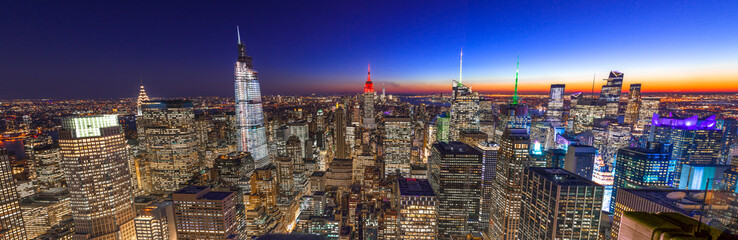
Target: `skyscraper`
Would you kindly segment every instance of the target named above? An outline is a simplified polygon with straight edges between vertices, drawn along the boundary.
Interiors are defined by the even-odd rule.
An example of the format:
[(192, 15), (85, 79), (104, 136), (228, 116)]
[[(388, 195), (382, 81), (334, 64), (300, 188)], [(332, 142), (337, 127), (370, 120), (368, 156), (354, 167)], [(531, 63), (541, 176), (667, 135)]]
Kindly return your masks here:
[(401, 239), (415, 240), (416, 239), (436, 239), (438, 232), (436, 220), (438, 216), (438, 200), (428, 180), (424, 179), (416, 179), (398, 178), (397, 183), (397, 189), (398, 215), (399, 223), (398, 228)]
[(376, 127), (374, 115), (374, 107), (375, 93), (373, 85), (370, 74), (370, 65), (368, 68), (368, 75), (367, 80), (364, 87), (363, 100), (364, 105), (363, 108), (363, 127), (367, 129), (373, 129)]
[[(452, 85), (453, 92), (450, 116), (450, 127), (449, 136), (451, 141), (458, 141), (460, 132), (466, 130), (479, 131), (479, 121), (480, 97), (477, 92), (473, 92), (469, 86), (467, 86), (462, 83), (461, 69), (461, 61), (460, 63), (460, 75), (458, 81), (453, 81), (453, 87)], [(463, 51), (461, 55), (463, 57)]]
[(546, 117), (547, 120), (561, 120), (562, 115), (564, 111), (564, 100), (563, 96), (565, 89), (565, 84), (552, 84), (550, 88), (550, 95), (548, 104), (547, 108)]
[(114, 239), (135, 239), (135, 232), (133, 222), (135, 215), (132, 202), (132, 192), (124, 134), (116, 115), (90, 115), (69, 117), (62, 119), (62, 128), (59, 133), (59, 139), (63, 160), (63, 165), (71, 198), (70, 200), (75, 229), (75, 239), (91, 239), (105, 236)]
[(142, 115), (142, 111), (141, 107), (143, 103), (150, 100), (145, 91), (143, 84), (141, 82), (140, 87), (139, 95), (137, 101), (137, 114), (138, 116)]
[(175, 191), (181, 187), (179, 185), (189, 181), (198, 168), (199, 158), (197, 150), (197, 138), (195, 130), (193, 102), (184, 100), (166, 100), (164, 101), (152, 101), (144, 102), (142, 106), (143, 115), (138, 120), (139, 141), (144, 145), (148, 173), (146, 174), (149, 180), (148, 189), (155, 192), (164, 193)]
[(489, 230), (490, 213), (492, 202), (493, 185), (495, 180), (496, 166), (498, 158), (499, 144), (495, 142), (482, 141), (473, 146), (483, 154), (482, 169), (482, 194), (480, 202), (480, 230)]
[(618, 193), (618, 189), (623, 188), (666, 188), (668, 187), (671, 152), (671, 144), (666, 144), (650, 143), (648, 148), (625, 148), (619, 150), (616, 163), (611, 202), (609, 211), (613, 212), (615, 208), (614, 204)]
[(571, 172), (583, 177), (584, 179), (592, 180), (593, 173), (594, 169), (595, 156), (597, 153), (597, 149), (591, 146), (578, 144), (573, 144), (568, 147), (567, 153), (565, 159), (565, 164), (564, 169)]
[(245, 45), (240, 41), (240, 32), (238, 32), (238, 59), (235, 65), (235, 92), (236, 116), (238, 136), (237, 147), (238, 151), (248, 152), (251, 153), (255, 161), (256, 167), (266, 166), (270, 160), (268, 154), (266, 132), (264, 124), (264, 117), (262, 107), (262, 101), (258, 76), (258, 72), (253, 69), (252, 57), (246, 55)]
[(174, 215), (173, 210), (173, 201), (166, 201), (164, 202), (155, 203), (140, 210), (138, 216), (134, 219), (136, 228), (136, 240), (170, 240), (177, 239)]
[(630, 87), (628, 100), (625, 114), (624, 123), (630, 126), (634, 125), (637, 123), (642, 102), (641, 97), (641, 84), (637, 83), (638, 84), (630, 84)]
[(606, 105), (605, 116), (617, 116), (618, 114), (619, 104), (621, 96), (624, 73), (616, 71), (611, 71), (608, 78), (603, 80), (607, 80), (606, 84), (602, 86), (602, 89), (600, 93), (600, 100), (604, 100)]
[(641, 106), (640, 106), (638, 119), (635, 124), (634, 131), (641, 133), (644, 129), (646, 125), (652, 125), (652, 118), (654, 114), (658, 114), (659, 112), (660, 98), (656, 97), (642, 97), (641, 100)]
[(522, 196), (522, 187), (521, 185), (525, 167), (529, 161), (529, 136), (526, 130), (522, 128), (508, 128), (503, 135), (501, 140), (496, 168), (496, 176), (493, 189), (490, 219), (490, 235), (491, 239), (508, 240), (518, 239), (519, 235), (521, 202)]
[(406, 177), (409, 177), (410, 169), (410, 164), (412, 141), (413, 131), (410, 117), (385, 117), (384, 122), (384, 140), (383, 138), (384, 152), (385, 175), (401, 174)]
[(670, 143), (674, 146), (671, 155), (671, 162), (669, 170), (670, 174), (670, 186), (678, 188), (683, 164), (716, 164), (720, 154), (722, 133), (717, 124), (716, 115), (701, 119), (697, 115), (687, 118), (681, 118), (673, 116), (662, 117), (655, 113), (652, 119), (652, 125), (649, 139), (655, 142)]
[(210, 187), (200, 186), (189, 186), (173, 193), (172, 196), (174, 203), (174, 213), (176, 221), (176, 232), (178, 239), (233, 239), (237, 235), (236, 206), (236, 193), (225, 191), (211, 191)]
[(469, 145), (459, 142), (438, 142), (433, 145), (431, 156), (428, 162), (428, 179), (438, 199), (438, 232), (439, 239), (448, 239), (452, 236), (459, 235), (465, 235), (472, 232), (479, 231), (479, 223), (480, 199), (482, 195), (482, 153)]
[(335, 158), (344, 159), (349, 158), (349, 149), (346, 142), (346, 113), (342, 105), (339, 105), (334, 112), (334, 120), (333, 138), (333, 143), (335, 147), (335, 152), (334, 154)]
[(527, 168), (525, 176), (522, 180), (523, 193), (521, 217), (520, 238), (525, 240), (582, 239), (594, 240), (598, 239), (603, 195), (603, 187), (578, 175), (559, 168)]
[(16, 189), (16, 185), (7, 150), (3, 148), (0, 148), (0, 190), (0, 207), (2, 207), (2, 211), (0, 211), (0, 236), (2, 239), (15, 240), (23, 240), (27, 239), (25, 227), (19, 202), (20, 197)]

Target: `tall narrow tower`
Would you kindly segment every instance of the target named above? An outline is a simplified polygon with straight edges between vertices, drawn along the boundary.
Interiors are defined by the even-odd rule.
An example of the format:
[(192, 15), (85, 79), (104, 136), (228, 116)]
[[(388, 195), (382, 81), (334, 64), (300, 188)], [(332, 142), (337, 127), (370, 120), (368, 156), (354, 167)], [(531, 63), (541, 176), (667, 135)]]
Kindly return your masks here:
[(141, 107), (144, 102), (150, 100), (146, 93), (143, 85), (141, 80), (140, 87), (139, 95), (137, 101), (137, 115), (141, 117), (142, 113)]
[(365, 83), (363, 97), (364, 108), (363, 109), (363, 127), (367, 129), (373, 129), (376, 127), (374, 115), (374, 107), (375, 93), (373, 85), (370, 74), (370, 64), (368, 67), (368, 75), (367, 80)]
[(267, 152), (267, 146), (261, 95), (260, 92), (260, 85), (258, 77), (258, 72), (253, 69), (252, 58), (246, 55), (245, 45), (241, 42), (239, 29), (237, 27), (238, 41), (238, 59), (235, 65), (235, 103), (237, 127), (238, 134), (237, 147), (238, 151), (249, 152), (252, 154), (257, 168), (268, 164), (269, 160)]

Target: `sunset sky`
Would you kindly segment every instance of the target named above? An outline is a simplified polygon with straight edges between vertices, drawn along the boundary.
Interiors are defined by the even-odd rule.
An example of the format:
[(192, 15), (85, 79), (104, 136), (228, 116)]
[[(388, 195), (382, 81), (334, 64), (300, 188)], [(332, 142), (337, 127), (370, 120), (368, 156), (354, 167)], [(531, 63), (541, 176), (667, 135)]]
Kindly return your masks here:
[(0, 98), (59, 98), (136, 97), (140, 75), (151, 97), (197, 96), (233, 96), (233, 65), (236, 59), (236, 25), (240, 26), (243, 40), (260, 76), (263, 94), (357, 93), (362, 90), (368, 62), (372, 67), (372, 78), (378, 91), (385, 81), (387, 93), (450, 92), (451, 80), (459, 78), (459, 50), (464, 50), (463, 82), (484, 93), (509, 93), (513, 89), (516, 59), (520, 55), (520, 90), (522, 94), (547, 92), (550, 84), (565, 83), (567, 92), (590, 91), (594, 75), (597, 91), (610, 70), (619, 70), (625, 73), (624, 91), (629, 83), (643, 83), (643, 92), (738, 92), (738, 1), (353, 1), (184, 1), (71, 3), (54, 1), (21, 1), (7, 4), (0, 12), (0, 45), (4, 46), (0, 59), (1, 85), (5, 90)]

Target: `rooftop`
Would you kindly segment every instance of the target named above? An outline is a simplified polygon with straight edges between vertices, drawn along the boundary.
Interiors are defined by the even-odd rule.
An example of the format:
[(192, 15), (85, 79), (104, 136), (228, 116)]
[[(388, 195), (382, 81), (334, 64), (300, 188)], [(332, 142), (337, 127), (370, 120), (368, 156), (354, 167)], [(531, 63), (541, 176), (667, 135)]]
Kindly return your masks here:
[(527, 170), (533, 172), (541, 176), (558, 185), (571, 186), (598, 186), (600, 185), (578, 175), (565, 170), (560, 168), (548, 168), (536, 167), (532, 167)]
[(402, 178), (398, 178), (398, 184), (399, 190), (401, 195), (406, 196), (435, 196), (433, 191), (428, 180), (426, 179)]
[(630, 193), (657, 204), (671, 209), (675, 211), (689, 216), (693, 216), (700, 213), (699, 212), (700, 207), (704, 202), (705, 195), (703, 190), (688, 190), (666, 189), (640, 189), (622, 188), (622, 190)]
[(440, 153), (445, 154), (481, 154), (479, 151), (472, 147), (464, 143), (460, 142), (454, 142), (438, 142), (434, 144), (433, 143), (434, 148), (438, 150)]

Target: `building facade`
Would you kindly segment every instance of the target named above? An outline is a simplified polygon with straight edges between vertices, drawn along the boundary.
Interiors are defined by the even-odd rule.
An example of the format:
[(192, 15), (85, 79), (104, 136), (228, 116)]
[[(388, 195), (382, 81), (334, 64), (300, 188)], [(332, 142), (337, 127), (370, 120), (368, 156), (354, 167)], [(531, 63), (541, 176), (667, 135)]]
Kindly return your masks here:
[(107, 238), (114, 239), (135, 239), (135, 232), (133, 221), (135, 214), (132, 201), (132, 191), (125, 138), (123, 132), (116, 115), (90, 115), (69, 117), (62, 119), (62, 128), (59, 133), (59, 142), (61, 149), (65, 174), (70, 195), (71, 210), (74, 221), (75, 239)]
[(240, 40), (240, 33), (238, 33), (238, 59), (235, 65), (235, 103), (238, 138), (237, 145), (237, 150), (251, 153), (255, 161), (257, 168), (266, 165), (270, 162), (268, 154), (266, 131), (264, 123), (264, 118), (258, 73), (253, 67), (253, 62), (251, 57), (246, 55), (245, 45)]

